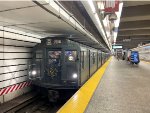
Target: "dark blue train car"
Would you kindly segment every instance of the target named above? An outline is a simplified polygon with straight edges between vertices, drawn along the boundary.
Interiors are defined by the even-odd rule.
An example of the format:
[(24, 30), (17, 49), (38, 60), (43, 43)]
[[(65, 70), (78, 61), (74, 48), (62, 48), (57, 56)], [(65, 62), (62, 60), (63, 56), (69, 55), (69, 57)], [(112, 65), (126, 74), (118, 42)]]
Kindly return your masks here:
[[(36, 45), (33, 49), (33, 58), (28, 67), (28, 74), (29, 78), (35, 86), (38, 86), (45, 89), (48, 93), (49, 97), (52, 101), (57, 100), (56, 98), (61, 96), (65, 97), (64, 94), (65, 90), (72, 90), (80, 88), (92, 75), (109, 57), (109, 53), (105, 53), (97, 49), (89, 47), (67, 39), (68, 38), (62, 37), (48, 37), (44, 39), (43, 38), (42, 43)], [(68, 91), (65, 92), (68, 93)], [(60, 93), (63, 92), (63, 94)]]

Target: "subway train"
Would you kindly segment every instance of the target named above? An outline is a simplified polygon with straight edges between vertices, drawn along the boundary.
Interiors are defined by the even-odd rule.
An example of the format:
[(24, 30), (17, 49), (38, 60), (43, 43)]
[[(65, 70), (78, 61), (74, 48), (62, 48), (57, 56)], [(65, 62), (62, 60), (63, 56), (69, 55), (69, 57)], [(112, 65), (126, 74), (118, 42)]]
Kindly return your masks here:
[(63, 90), (79, 89), (93, 74), (109, 57), (109, 53), (105, 53), (101, 51), (87, 46), (67, 39), (68, 38), (60, 37), (47, 37), (49, 38), (42, 39), (40, 44), (37, 44), (33, 49), (33, 57), (31, 61), (29, 62), (28, 67), (28, 76), (34, 85), (47, 90), (50, 101), (53, 101), (60, 97), (60, 92)]

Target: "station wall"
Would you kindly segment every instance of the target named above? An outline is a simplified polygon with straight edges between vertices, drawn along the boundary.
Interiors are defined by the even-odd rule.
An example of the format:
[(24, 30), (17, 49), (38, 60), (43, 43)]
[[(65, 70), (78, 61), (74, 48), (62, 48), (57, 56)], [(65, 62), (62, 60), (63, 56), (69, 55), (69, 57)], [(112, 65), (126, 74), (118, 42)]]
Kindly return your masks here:
[(40, 42), (40, 39), (37, 38), (26, 34), (22, 34), (24, 33), (16, 30), (12, 30), (8, 28), (0, 27), (0, 103), (2, 103), (10, 100), (18, 96), (31, 90), (30, 86), (30, 82), (27, 77), (27, 65), (28, 61), (32, 58), (32, 53), (31, 55), (32, 47), (38, 42)]

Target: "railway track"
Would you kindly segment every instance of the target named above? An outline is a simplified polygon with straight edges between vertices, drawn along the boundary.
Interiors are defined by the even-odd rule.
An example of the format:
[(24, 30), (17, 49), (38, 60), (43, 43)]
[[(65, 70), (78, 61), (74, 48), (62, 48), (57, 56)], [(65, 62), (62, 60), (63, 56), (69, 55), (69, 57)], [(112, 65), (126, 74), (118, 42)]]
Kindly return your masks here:
[(25, 106), (26, 106), (37, 100), (39, 97), (40, 96), (35, 93), (31, 92), (27, 94), (25, 94), (17, 98), (5, 103), (1, 105), (0, 106), (0, 113), (14, 113), (18, 110), (24, 107)]
[(20, 97), (16, 99), (6, 103), (0, 106), (0, 113), (56, 113), (61, 106), (65, 103), (65, 102), (66, 101), (57, 103), (53, 104), (55, 103), (50, 103), (47, 97), (43, 97), (40, 95), (38, 95), (34, 93), (29, 93), (31, 94), (27, 94)]
[(44, 94), (41, 94), (37, 91), (33, 91), (29, 93), (27, 93), (10, 101), (5, 103), (1, 105), (0, 106), (0, 113), (56, 113), (59, 109), (60, 108), (65, 104), (68, 99), (70, 99), (70, 97), (77, 91), (75, 90), (69, 90), (69, 93), (68, 90), (64, 90), (59, 94), (63, 95), (62, 98), (59, 99), (58, 102), (51, 102), (49, 101), (49, 97), (47, 96), (41, 96)]
[(49, 102), (47, 98), (41, 98), (35, 101), (31, 104), (29, 104), (29, 105), (24, 107), (14, 113), (56, 113), (58, 110), (62, 105), (61, 103), (55, 103), (55, 106), (54, 104)]
[(53, 104), (48, 102), (49, 101), (43, 100), (38, 100), (40, 101), (36, 101), (33, 103), (17, 111), (16, 113), (56, 113), (58, 110), (62, 105), (63, 104), (58, 104), (58, 103), (54, 105)]

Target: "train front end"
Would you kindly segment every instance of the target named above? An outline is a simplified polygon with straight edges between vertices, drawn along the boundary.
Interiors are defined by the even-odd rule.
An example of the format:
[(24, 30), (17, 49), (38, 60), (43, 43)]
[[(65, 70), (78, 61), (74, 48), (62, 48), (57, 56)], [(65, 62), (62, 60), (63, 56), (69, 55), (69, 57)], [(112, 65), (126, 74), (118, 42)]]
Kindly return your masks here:
[(47, 89), (77, 89), (79, 86), (79, 77), (80, 79), (79, 72), (79, 55), (78, 48), (75, 46), (69, 46), (69, 43), (68, 45), (67, 40), (58, 39), (54, 38), (56, 39), (47, 38), (40, 44), (38, 45), (34, 48), (33, 57), (32, 61), (29, 63), (28, 70), (29, 79), (32, 80), (32, 83), (37, 86), (43, 87)]

